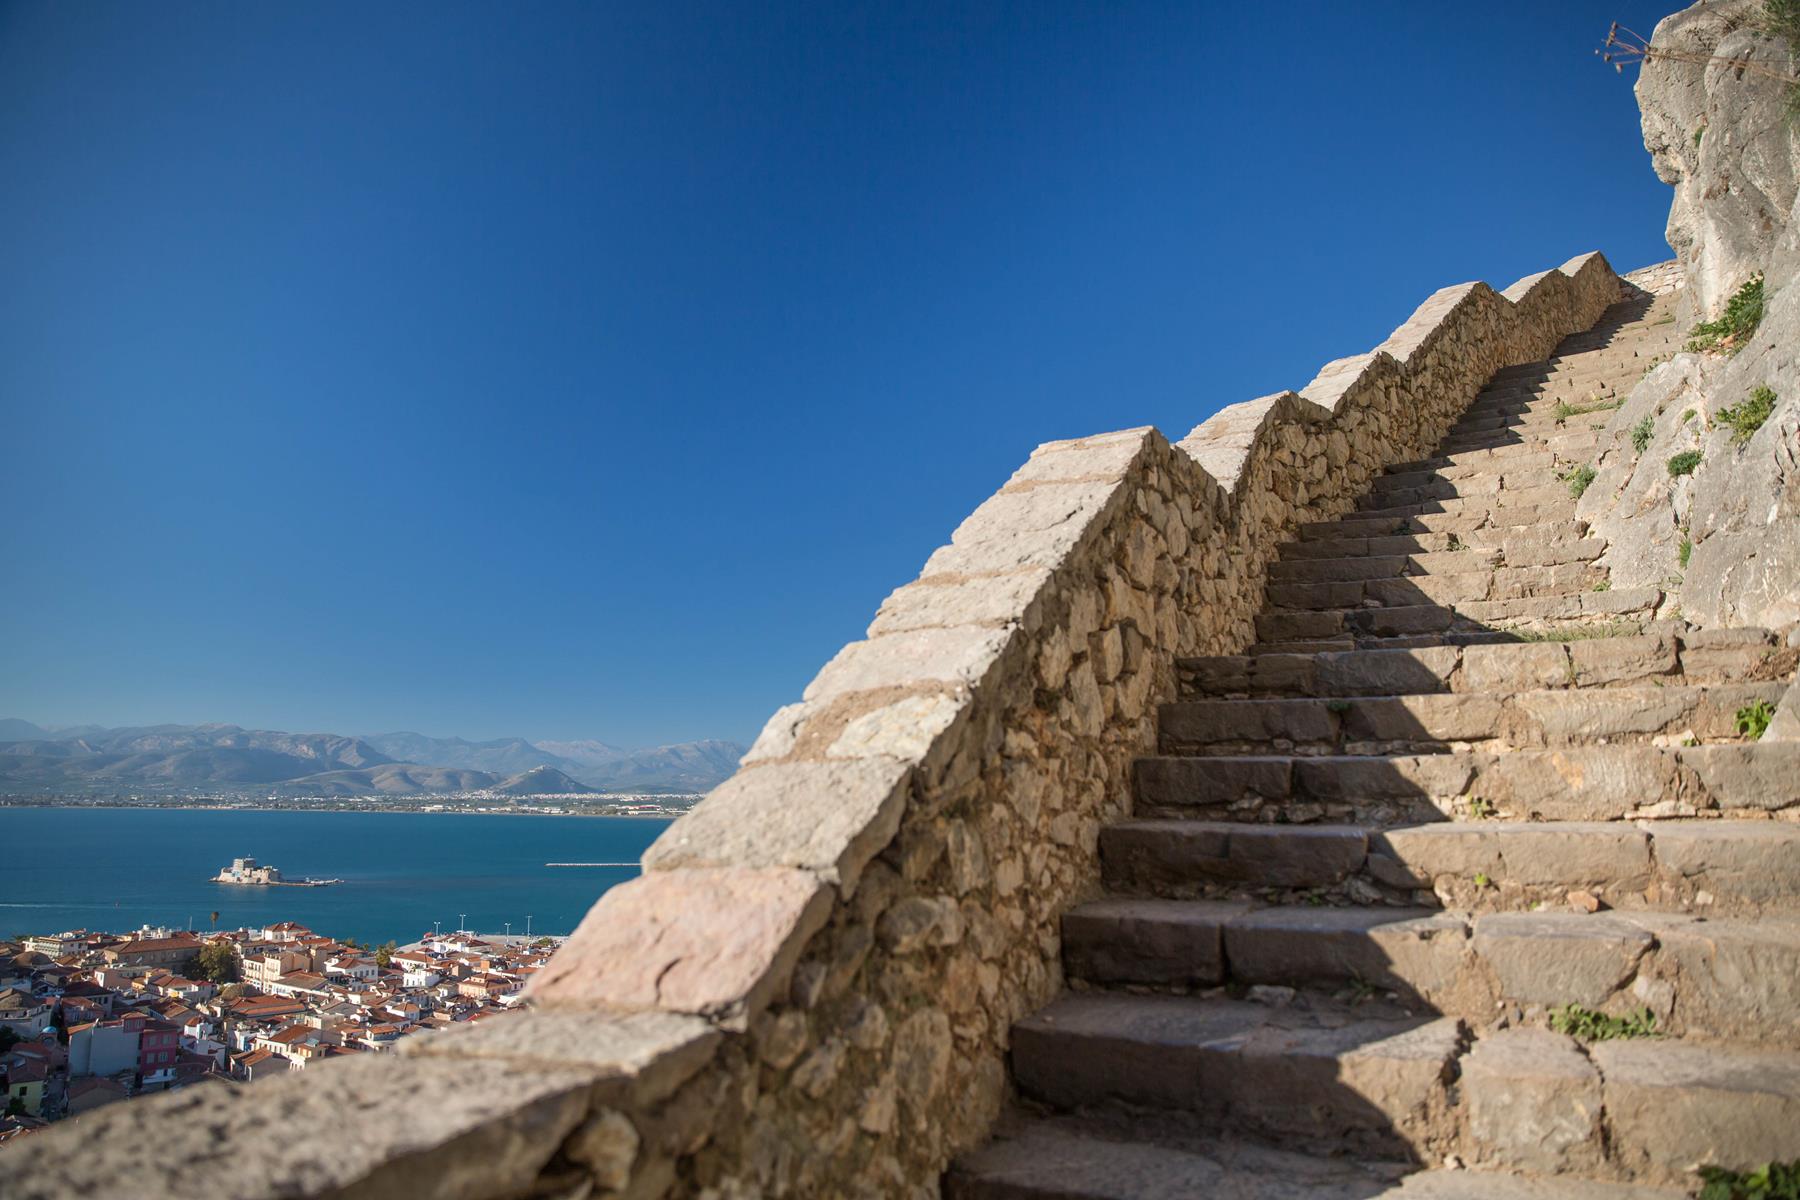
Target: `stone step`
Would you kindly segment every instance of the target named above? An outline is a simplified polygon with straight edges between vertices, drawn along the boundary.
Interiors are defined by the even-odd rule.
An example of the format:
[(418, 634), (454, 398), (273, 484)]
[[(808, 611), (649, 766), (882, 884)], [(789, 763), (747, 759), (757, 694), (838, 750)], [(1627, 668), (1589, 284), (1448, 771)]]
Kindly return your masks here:
[(1685, 1200), (1686, 1188), (1658, 1188), (1570, 1178), (1538, 1179), (1510, 1172), (1441, 1169), (1419, 1170), (1396, 1164), (1314, 1156), (1243, 1139), (1218, 1136), (1171, 1138), (1169, 1144), (1146, 1139), (1146, 1131), (1130, 1122), (1060, 1116), (1019, 1116), (1004, 1120), (993, 1141), (955, 1161), (945, 1177), (943, 1193), (947, 1200), (1408, 1200)]
[(1454, 512), (1423, 512), (1408, 514), (1363, 512), (1328, 522), (1308, 523), (1300, 526), (1300, 540), (1333, 540), (1362, 537), (1370, 538), (1423, 533), (1457, 533), (1460, 537), (1479, 531), (1499, 531), (1499, 537), (1541, 530), (1545, 526), (1579, 535), (1586, 527), (1560, 505), (1557, 512), (1547, 515), (1540, 509), (1522, 506), (1477, 508)]
[(1466, 1035), (1456, 1018), (1396, 1016), (1361, 1018), (1346, 1009), (1297, 1005), (1277, 1007), (1231, 1000), (1070, 992), (1013, 1026), (1011, 1066), (1022, 1095), (1064, 1111), (1127, 1105), (1186, 1115), (1197, 1129), (1316, 1139), (1319, 1148), (1392, 1155), (1414, 1153), (1434, 1162), (1456, 1141), (1449, 1082)]
[[(1534, 407), (1526, 412), (1498, 411), (1464, 415), (1446, 434), (1446, 439), (1503, 433), (1526, 439), (1550, 437), (1560, 433), (1602, 427), (1610, 420), (1613, 410), (1621, 406), (1617, 396), (1591, 396), (1581, 398), (1559, 397), (1546, 399), (1544, 407)], [(1557, 409), (1558, 402), (1568, 405), (1566, 409)]]
[(1348, 698), (1261, 698), (1186, 700), (1162, 705), (1159, 714), (1159, 751), (1163, 754), (1254, 754), (1258, 753), (1403, 754), (1440, 752), (1452, 748), (1535, 748), (1636, 743), (1662, 739), (1678, 743), (1738, 743), (1744, 740), (1736, 725), (1737, 713), (1760, 702), (1775, 707), (1790, 685), (1784, 681), (1709, 686), (1586, 688), (1410, 694)]
[[(1376, 579), (1395, 579), (1423, 575), (1446, 575), (1493, 569), (1539, 569), (1592, 562), (1602, 554), (1606, 544), (1598, 538), (1573, 539), (1554, 543), (1523, 538), (1496, 539), (1497, 544), (1475, 548), (1459, 539), (1448, 549), (1449, 535), (1401, 535), (1384, 539), (1346, 539), (1340, 542), (1294, 543), (1303, 547), (1368, 547), (1373, 541), (1419, 541), (1425, 538), (1444, 538), (1445, 548), (1386, 554), (1363, 553), (1329, 557), (1320, 554), (1285, 556), (1270, 564), (1270, 583), (1308, 583)], [(1509, 560), (1503, 542), (1511, 540), (1519, 556)]]
[(1378, 478), (1371, 487), (1370, 495), (1384, 498), (1389, 503), (1409, 502), (1430, 499), (1494, 495), (1562, 484), (1558, 470), (1547, 457), (1540, 463), (1507, 471), (1467, 471), (1451, 477), (1435, 471), (1408, 471), (1389, 474)]
[[(1271, 582), (1266, 589), (1267, 610), (1309, 611), (1374, 607), (1397, 608), (1421, 605), (1462, 605), (1478, 602), (1545, 597), (1570, 597), (1592, 592), (1608, 578), (1605, 570), (1589, 563), (1572, 563), (1546, 567), (1492, 567), (1457, 571), (1443, 570), (1385, 577), (1343, 579), (1329, 582)], [(1466, 561), (1479, 560), (1473, 554)]]
[(1574, 424), (1542, 434), (1525, 434), (1504, 430), (1473, 431), (1447, 434), (1436, 448), (1436, 455), (1456, 457), (1475, 451), (1498, 451), (1503, 449), (1517, 452), (1548, 453), (1558, 459), (1578, 462), (1592, 457), (1600, 432), (1591, 427)]
[[(1570, 456), (1559, 454), (1555, 448), (1548, 445), (1537, 446), (1515, 443), (1486, 448), (1469, 449), (1452, 453), (1437, 452), (1425, 458), (1396, 464), (1388, 469), (1393, 472), (1425, 470), (1448, 473), (1461, 471), (1478, 472), (1508, 469), (1525, 469), (1567, 461)], [(1596, 440), (1590, 433), (1575, 431), (1562, 436), (1558, 441), (1577, 442), (1581, 456), (1590, 454)]]
[(1790, 680), (1800, 663), (1800, 649), (1788, 648), (1770, 631), (1755, 629), (1702, 631), (1662, 628), (1639, 634), (1558, 641), (1510, 641), (1485, 644), (1354, 650), (1298, 654), (1269, 653), (1181, 659), (1176, 662), (1180, 694), (1185, 698), (1224, 697), (1351, 697), (1455, 692), (1470, 693), (1583, 687), (1688, 686)]
[(1209, 819), (1355, 822), (1385, 827), (1490, 812), (1512, 820), (1593, 821), (1706, 814), (1775, 813), (1800, 806), (1800, 742), (1682, 747), (1631, 745), (1394, 756), (1273, 755), (1139, 758), (1135, 765), (1136, 812), (1146, 816), (1191, 816)]
[(1267, 611), (1254, 618), (1258, 639), (1264, 642), (1331, 639), (1339, 636), (1388, 637), (1467, 631), (1552, 631), (1572, 626), (1610, 624), (1627, 617), (1647, 617), (1663, 599), (1657, 588), (1592, 591), (1573, 594), (1462, 602), (1428, 603), (1369, 608), (1332, 608), (1308, 611)]
[(1596, 560), (1605, 550), (1604, 540), (1584, 536), (1579, 530), (1544, 530), (1480, 531), (1466, 535), (1430, 532), (1288, 542), (1280, 547), (1280, 559), (1271, 566), (1271, 578), (1301, 578), (1285, 573), (1293, 563), (1326, 560), (1348, 560), (1366, 557), (1409, 559), (1426, 554), (1465, 553), (1479, 555), (1497, 555), (1500, 565), (1517, 566), (1549, 565)]
[(1453, 495), (1441, 498), (1412, 494), (1422, 490), (1376, 491), (1365, 495), (1358, 503), (1355, 516), (1344, 519), (1375, 519), (1382, 515), (1409, 516), (1424, 512), (1458, 512), (1473, 509), (1541, 508), (1567, 506), (1572, 517), (1573, 499), (1566, 484), (1558, 480), (1518, 489), (1464, 495)]
[(1527, 911), (1538, 905), (1565, 908), (1571, 892), (1581, 891), (1613, 909), (1657, 909), (1715, 915), (1800, 914), (1800, 822), (1726, 819), (1584, 822), (1444, 821), (1374, 830), (1355, 825), (1279, 824), (1173, 819), (1138, 819), (1103, 825), (1099, 840), (1104, 882), (1114, 894), (1169, 898), (1194, 897), (1341, 898), (1363, 903), (1425, 904), (1476, 912)]
[(1423, 908), (1300, 906), (1254, 907), (1243, 901), (1108, 898), (1072, 909), (1063, 920), (1063, 961), (1068, 978), (1097, 986), (1342, 988), (1355, 983), (1481, 1025), (1505, 1005), (1541, 1012), (1569, 1003), (1618, 1016), (1649, 1007), (1660, 1031), (1671, 1035), (1787, 1040), (1800, 1026), (1800, 921), (1792, 917), (1720, 918), (1650, 911), (1590, 914), (1573, 910), (1468, 914)]

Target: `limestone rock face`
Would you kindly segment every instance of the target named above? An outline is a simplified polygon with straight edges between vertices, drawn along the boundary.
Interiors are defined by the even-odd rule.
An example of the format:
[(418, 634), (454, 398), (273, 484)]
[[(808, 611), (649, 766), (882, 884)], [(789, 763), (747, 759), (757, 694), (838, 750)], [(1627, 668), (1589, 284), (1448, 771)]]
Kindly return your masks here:
[[(1800, 354), (1800, 197), (1800, 124), (1787, 119), (1782, 85), (1740, 68), (1747, 62), (1792, 70), (1788, 45), (1757, 28), (1760, 3), (1703, 1), (1659, 23), (1652, 45), (1728, 59), (1708, 65), (1660, 60), (1644, 66), (1637, 88), (1645, 140), (1660, 177), (1675, 186), (1667, 237), (1678, 255), (1682, 288), (1676, 315), (1684, 334), (1694, 323), (1717, 317), (1745, 281), (1764, 275), (1765, 315), (1753, 337), (1733, 353), (1683, 353), (1652, 369), (1608, 421), (1599, 445), (1598, 474), (1577, 511), (1610, 546), (1604, 560), (1614, 587), (1663, 587), (1681, 616), (1700, 627), (1757, 626), (1780, 628), (1800, 620)], [(1761, 386), (1778, 396), (1772, 415), (1745, 441), (1720, 415), (1745, 402)], [(1691, 474), (1671, 475), (1669, 459), (1692, 450), (1701, 457)]]
[(1659, 177), (1676, 188), (1666, 234), (1683, 267), (1688, 289), (1681, 319), (1688, 322), (1714, 316), (1740, 284), (1765, 267), (1795, 205), (1800, 127), (1786, 121), (1783, 89), (1777, 81), (1740, 70), (1743, 61), (1788, 70), (1790, 48), (1758, 27), (1762, 0), (1703, 0), (1660, 21), (1651, 39), (1654, 47), (1726, 60), (1705, 65), (1662, 59), (1644, 65), (1636, 87), (1645, 144)]

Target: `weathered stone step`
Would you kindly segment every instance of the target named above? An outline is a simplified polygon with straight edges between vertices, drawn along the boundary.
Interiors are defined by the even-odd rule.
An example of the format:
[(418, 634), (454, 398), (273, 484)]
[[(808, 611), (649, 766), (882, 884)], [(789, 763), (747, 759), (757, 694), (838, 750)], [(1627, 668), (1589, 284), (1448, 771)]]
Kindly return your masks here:
[(1331, 608), (1308, 611), (1266, 611), (1255, 618), (1257, 637), (1264, 642), (1330, 639), (1341, 635), (1387, 637), (1442, 633), (1454, 631), (1547, 630), (1611, 621), (1630, 616), (1647, 616), (1662, 599), (1659, 589), (1646, 588), (1482, 601), (1407, 604), (1370, 608)]
[(1412, 502), (1430, 499), (1496, 495), (1528, 489), (1551, 487), (1563, 483), (1553, 462), (1547, 458), (1541, 463), (1508, 471), (1467, 471), (1451, 477), (1434, 471), (1407, 471), (1381, 476), (1372, 485), (1370, 496), (1383, 498), (1383, 508), (1393, 503)]
[[(1590, 563), (1604, 552), (1605, 543), (1599, 539), (1582, 539), (1553, 543), (1533, 542), (1514, 538), (1521, 557), (1509, 561), (1502, 544), (1476, 548), (1458, 541), (1455, 549), (1424, 550), (1394, 554), (1354, 554), (1338, 557), (1303, 555), (1282, 558), (1270, 564), (1269, 578), (1272, 583), (1313, 583), (1377, 579), (1395, 579), (1428, 575), (1450, 575), (1494, 569), (1540, 569)], [(1334, 543), (1294, 543), (1304, 547), (1356, 545), (1357, 539)], [(1411, 535), (1407, 540), (1435, 537), (1448, 539), (1448, 535)], [(1364, 548), (1372, 541), (1401, 539), (1360, 539)]]
[(1522, 413), (1497, 412), (1465, 415), (1446, 433), (1446, 439), (1497, 434), (1513, 435), (1524, 439), (1549, 438), (1560, 433), (1603, 426), (1610, 418), (1620, 396), (1599, 396), (1576, 400), (1564, 400), (1572, 411), (1561, 413), (1556, 410), (1556, 400), (1550, 400), (1545, 407)]
[(1362, 512), (1330, 522), (1308, 523), (1300, 527), (1301, 540), (1331, 540), (1360, 537), (1377, 537), (1436, 532), (1464, 535), (1477, 531), (1504, 530), (1502, 535), (1520, 533), (1546, 526), (1578, 534), (1585, 531), (1585, 525), (1562, 508), (1547, 517), (1540, 509), (1521, 506), (1494, 508), (1477, 508), (1454, 512), (1426, 512), (1407, 514)]
[[(1511, 443), (1450, 453), (1439, 452), (1422, 459), (1396, 464), (1388, 469), (1393, 472), (1424, 471), (1444, 472), (1446, 477), (1454, 477), (1451, 472), (1463, 471), (1474, 472), (1529, 468), (1568, 460), (1566, 456), (1559, 453), (1550, 445), (1534, 446), (1521, 443)], [(1574, 431), (1562, 436), (1560, 441), (1578, 443), (1582, 455), (1590, 454), (1597, 439), (1588, 431)]]
[(1142, 818), (1103, 826), (1099, 842), (1105, 883), (1116, 894), (1172, 898), (1245, 895), (1343, 896), (1367, 903), (1377, 898), (1473, 911), (1526, 911), (1538, 905), (1565, 907), (1570, 891), (1582, 891), (1615, 910), (1659, 909), (1734, 916), (1800, 912), (1800, 822), (1725, 819), (1586, 822), (1443, 821), (1379, 830), (1353, 825), (1300, 825)]
[(1140, 758), (1135, 765), (1136, 811), (1143, 815), (1189, 815), (1211, 819), (1337, 821), (1390, 826), (1490, 811), (1509, 819), (1588, 821), (1737, 812), (1778, 812), (1800, 805), (1800, 741), (1676, 748), (1645, 745), (1591, 746), (1565, 750), (1476, 751), (1407, 756), (1329, 756), (1285, 755)]
[(1317, 1139), (1321, 1148), (1403, 1155), (1411, 1150), (1435, 1162), (1455, 1139), (1448, 1082), (1466, 1034), (1455, 1018), (1358, 1018), (1351, 1011), (1317, 1011), (1297, 1005), (1281, 1008), (1239, 1001), (1072, 992), (1015, 1024), (1011, 1035), (1014, 1078), (1023, 1095), (1060, 1109), (1078, 1110), (1121, 1104), (1187, 1114), (1198, 1128)]
[(1461, 1060), (1465, 1156), (1473, 1164), (1538, 1172), (1577, 1172), (1658, 1184), (1693, 1183), (1696, 1165), (1707, 1164), (1747, 1170), (1800, 1153), (1800, 1057), (1786, 1044), (1700, 1042), (1665, 1038), (1624, 1038), (1579, 1047), (1572, 1039), (1542, 1028), (1518, 1027), (1489, 1033)]
[(989, 1144), (957, 1160), (946, 1175), (943, 1192), (947, 1200), (1570, 1200), (1684, 1200), (1688, 1190), (1608, 1183), (1564, 1177), (1542, 1180), (1508, 1172), (1440, 1169), (1412, 1170), (1395, 1165), (1310, 1156), (1249, 1141), (1216, 1136), (1180, 1139), (1178, 1144), (1159, 1144), (1126, 1123), (1051, 1116), (1009, 1119)]
[(1424, 908), (1300, 906), (1252, 907), (1248, 902), (1111, 898), (1077, 907), (1063, 921), (1063, 962), (1069, 978), (1100, 986), (1131, 985), (1195, 988), (1224, 984), (1338, 988), (1355, 982), (1481, 1025), (1504, 1003), (1543, 1010), (1568, 1003), (1615, 1014), (1650, 1008), (1665, 1034), (1788, 1040), (1800, 1026), (1800, 922), (1791, 917), (1713, 918), (1658, 912), (1591, 914), (1571, 910), (1473, 915)]
[(1440, 570), (1415, 574), (1309, 582), (1271, 582), (1266, 589), (1267, 610), (1309, 611), (1366, 607), (1394, 608), (1421, 605), (1463, 605), (1474, 602), (1546, 597), (1569, 597), (1592, 591), (1608, 577), (1606, 571), (1587, 562), (1545, 567), (1492, 567), (1458, 571)]
[(1159, 714), (1159, 750), (1164, 754), (1297, 752), (1347, 754), (1432, 753), (1451, 748), (1535, 748), (1646, 742), (1660, 737), (1709, 743), (1743, 741), (1736, 724), (1736, 713), (1759, 702), (1776, 706), (1789, 685), (1781, 682), (1694, 686), (1427, 693), (1349, 698), (1259, 698), (1188, 700), (1162, 705)]
[(1324, 560), (1347, 560), (1366, 557), (1409, 559), (1426, 554), (1460, 553), (1498, 556), (1499, 564), (1513, 566), (1549, 565), (1596, 560), (1605, 550), (1603, 540), (1587, 537), (1577, 529), (1481, 531), (1466, 535), (1428, 532), (1290, 542), (1280, 547), (1280, 560), (1271, 566), (1273, 579), (1303, 578), (1288, 573), (1288, 564)]
[(1355, 519), (1367, 519), (1381, 515), (1413, 515), (1417, 512), (1456, 512), (1468, 509), (1500, 509), (1522, 507), (1542, 508), (1548, 506), (1567, 507), (1572, 517), (1573, 499), (1565, 483), (1553, 480), (1515, 489), (1439, 497), (1419, 494), (1423, 489), (1377, 490), (1365, 495), (1358, 502)]
[(1582, 461), (1592, 456), (1598, 440), (1598, 431), (1591, 427), (1574, 424), (1540, 435), (1501, 430), (1448, 433), (1435, 450), (1439, 456), (1459, 456), (1472, 451), (1511, 449), (1528, 452), (1549, 453), (1562, 460)]
[(1756, 629), (1701, 631), (1662, 628), (1640, 634), (1559, 641), (1509, 641), (1478, 645), (1453, 645), (1293, 654), (1272, 653), (1181, 659), (1176, 664), (1182, 697), (1352, 697), (1447, 692), (1519, 691), (1570, 687), (1667, 686), (1786, 680), (1800, 663), (1800, 651), (1784, 646), (1772, 632)]

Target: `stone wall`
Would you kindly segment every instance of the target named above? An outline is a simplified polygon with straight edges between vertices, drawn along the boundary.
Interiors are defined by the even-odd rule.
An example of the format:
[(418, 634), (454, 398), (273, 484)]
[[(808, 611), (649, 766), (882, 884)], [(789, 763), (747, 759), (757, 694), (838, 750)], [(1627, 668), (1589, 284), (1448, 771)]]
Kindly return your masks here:
[(458, 1197), (933, 1196), (947, 1160), (984, 1138), (1007, 1093), (1004, 1055), (1010, 1025), (1058, 991), (1060, 913), (1097, 889), (1097, 830), (1128, 809), (1132, 760), (1152, 747), (1156, 705), (1173, 697), (1177, 656), (1238, 652), (1250, 642), (1270, 558), (1298, 524), (1342, 514), (1385, 466), (1424, 457), (1497, 368), (1537, 360), (1619, 298), (1621, 283), (1597, 253), (1496, 292), (1478, 283), (1438, 291), (1376, 351), (1328, 364), (1306, 388), (1227, 407), (1175, 445), (1150, 428), (1043, 445), (878, 611), (868, 633), (827, 662), (797, 703), (775, 713), (736, 774), (650, 848), (643, 876), (606, 894), (532, 987), (533, 1011), (403, 1043), (400, 1055), (320, 1067), (251, 1088), (209, 1087), (112, 1107), (25, 1141), (3, 1164), (20, 1196)]

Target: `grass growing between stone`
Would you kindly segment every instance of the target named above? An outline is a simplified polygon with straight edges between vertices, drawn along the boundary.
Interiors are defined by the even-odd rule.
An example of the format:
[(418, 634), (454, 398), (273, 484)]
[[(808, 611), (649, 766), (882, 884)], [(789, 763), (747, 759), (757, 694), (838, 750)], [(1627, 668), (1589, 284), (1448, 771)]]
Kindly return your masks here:
[(1776, 394), (1766, 386), (1759, 385), (1751, 391), (1745, 400), (1739, 404), (1719, 410), (1717, 419), (1732, 429), (1734, 444), (1742, 445), (1747, 442), (1771, 415), (1778, 398)]
[(1559, 478), (1566, 483), (1572, 497), (1579, 499), (1596, 478), (1597, 471), (1592, 465), (1584, 464), (1563, 473)]
[(1559, 401), (1554, 411), (1554, 419), (1557, 424), (1563, 424), (1571, 417), (1616, 409), (1622, 406), (1625, 399), (1621, 397), (1610, 401), (1601, 401), (1597, 399), (1592, 403), (1580, 405), (1571, 405), (1565, 401)]
[(1670, 477), (1679, 477), (1692, 474), (1702, 460), (1702, 453), (1697, 450), (1689, 450), (1674, 455), (1667, 461), (1667, 469)]
[(1691, 539), (1683, 536), (1678, 549), (1678, 564), (1684, 572), (1688, 566), (1691, 557), (1692, 545)]
[(1639, 625), (1627, 622), (1620, 622), (1600, 625), (1572, 627), (1548, 630), (1528, 630), (1516, 629), (1507, 631), (1519, 641), (1537, 643), (1568, 642), (1600, 638), (1636, 636), (1643, 631)]
[(1636, 453), (1640, 455), (1646, 450), (1652, 438), (1654, 431), (1653, 417), (1646, 415), (1642, 420), (1633, 426), (1630, 432), (1630, 438)]
[(1698, 1169), (1703, 1185), (1696, 1200), (1800, 1200), (1800, 1159), (1785, 1163), (1770, 1162), (1746, 1173), (1715, 1166), (1703, 1166)]
[(1654, 1013), (1647, 1008), (1632, 1011), (1624, 1016), (1612, 1016), (1595, 1011), (1578, 1004), (1570, 1004), (1553, 1009), (1550, 1014), (1550, 1025), (1553, 1030), (1587, 1042), (1658, 1036)]
[(1745, 345), (1761, 322), (1764, 311), (1763, 275), (1759, 272), (1743, 285), (1727, 302), (1724, 313), (1717, 319), (1699, 324), (1691, 331), (1687, 348), (1691, 351), (1724, 351), (1734, 353)]
[(1759, 700), (1754, 703), (1739, 709), (1735, 715), (1735, 726), (1739, 734), (1754, 740), (1760, 740), (1769, 726), (1774, 715), (1774, 707), (1767, 700)]

